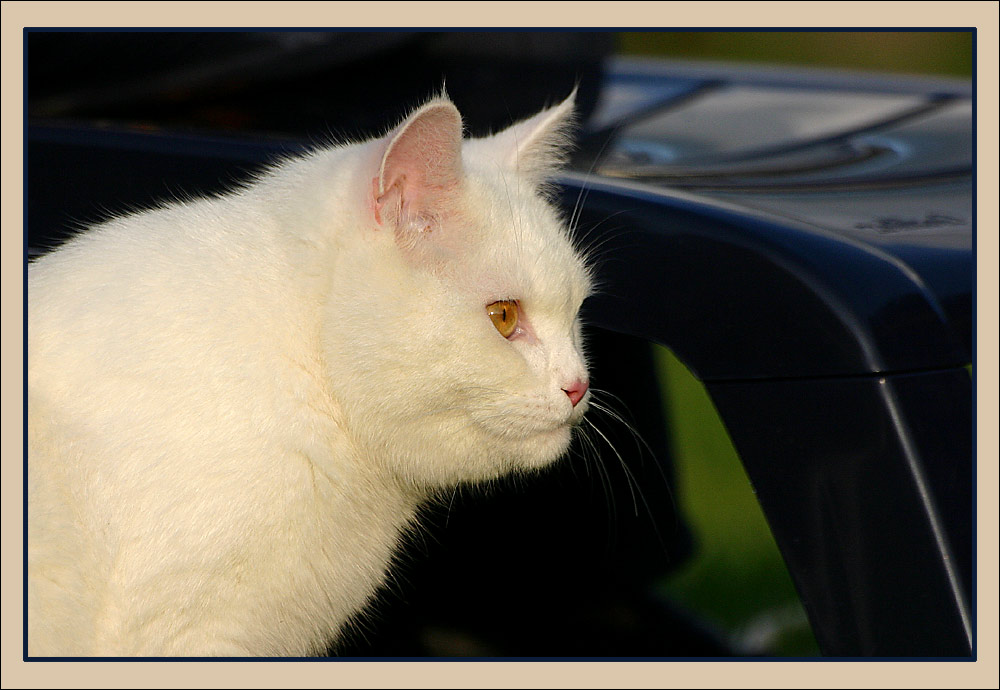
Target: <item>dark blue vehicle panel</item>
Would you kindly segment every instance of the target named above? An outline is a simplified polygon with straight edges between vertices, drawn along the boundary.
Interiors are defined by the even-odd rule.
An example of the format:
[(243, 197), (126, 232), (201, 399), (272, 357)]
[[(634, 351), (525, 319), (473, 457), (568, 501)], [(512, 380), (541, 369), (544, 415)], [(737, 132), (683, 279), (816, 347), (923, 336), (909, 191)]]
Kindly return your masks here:
[[(688, 88), (685, 98), (645, 109), (601, 131), (588, 166), (600, 177), (567, 176), (566, 205), (583, 198), (580, 228), (606, 255), (601, 274), (606, 290), (591, 300), (591, 317), (602, 326), (655, 339), (673, 349), (705, 383), (732, 437), (797, 586), (824, 654), (843, 656), (963, 656), (972, 653), (972, 388), (965, 365), (972, 361), (974, 250), (972, 98), (965, 82), (814, 78), (759, 72), (748, 77), (701, 70), (702, 86)], [(663, 70), (691, 80), (692, 69)]]

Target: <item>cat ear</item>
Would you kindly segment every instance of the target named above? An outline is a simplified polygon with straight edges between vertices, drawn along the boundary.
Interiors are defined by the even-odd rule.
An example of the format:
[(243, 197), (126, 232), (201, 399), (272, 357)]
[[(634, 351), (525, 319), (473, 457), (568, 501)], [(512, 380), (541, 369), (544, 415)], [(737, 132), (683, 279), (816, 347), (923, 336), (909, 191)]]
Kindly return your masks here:
[(565, 164), (572, 141), (571, 135), (576, 122), (574, 107), (577, 90), (575, 87), (568, 97), (558, 105), (549, 108), (498, 133), (487, 139), (480, 140), (498, 153), (504, 166), (537, 185), (542, 185)]
[(371, 202), (376, 223), (394, 229), (398, 241), (411, 246), (421, 234), (429, 231), (453, 209), (462, 178), (461, 150), (462, 140), (462, 120), (457, 108), (446, 98), (436, 98), (413, 113), (387, 137), (376, 176), (372, 180)]

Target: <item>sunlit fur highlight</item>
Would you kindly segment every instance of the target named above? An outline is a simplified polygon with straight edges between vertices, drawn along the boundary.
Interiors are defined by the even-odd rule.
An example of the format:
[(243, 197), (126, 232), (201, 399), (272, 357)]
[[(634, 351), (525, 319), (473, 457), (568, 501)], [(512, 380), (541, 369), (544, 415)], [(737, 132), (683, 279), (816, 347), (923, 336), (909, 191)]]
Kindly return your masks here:
[[(425, 146), (405, 132), (421, 131), (444, 152), (458, 113), (439, 95), (385, 137), (283, 161), (226, 196), (173, 203), (97, 225), (30, 265), (28, 282), (28, 653), (33, 656), (296, 656), (322, 653), (383, 582), (398, 540), (427, 496), (446, 488), (546, 466), (564, 454), (590, 398), (573, 407), (562, 388), (587, 376), (577, 312), (592, 283), (568, 236), (565, 221), (546, 199), (543, 187), (563, 159), (573, 98), (495, 137), (465, 142), (452, 169), (431, 177), (435, 190), (411, 189)], [(518, 299), (526, 331), (508, 341), (493, 328), (484, 306), (499, 299)], [(389, 199), (380, 178), (388, 169), (402, 181)]]

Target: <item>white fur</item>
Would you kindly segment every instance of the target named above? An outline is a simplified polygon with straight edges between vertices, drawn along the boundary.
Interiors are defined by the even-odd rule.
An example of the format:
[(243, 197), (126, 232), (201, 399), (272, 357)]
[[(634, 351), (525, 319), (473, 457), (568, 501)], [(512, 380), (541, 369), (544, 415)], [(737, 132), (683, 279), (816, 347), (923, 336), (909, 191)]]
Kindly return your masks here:
[[(29, 555), (28, 592), (29, 655), (39, 656), (307, 655), (321, 653), (380, 586), (401, 532), (412, 522), (417, 506), (442, 487), (545, 466), (563, 454), (590, 396), (574, 408), (563, 388), (586, 377), (576, 313), (589, 288), (588, 274), (539, 188), (559, 160), (571, 99), (507, 133), (461, 144), (458, 111), (443, 97), (430, 102), (382, 139), (319, 151), (271, 168), (251, 184), (222, 197), (173, 204), (96, 226), (28, 267)], [(501, 298), (521, 301), (523, 329), (508, 341), (492, 325), (484, 306)]]

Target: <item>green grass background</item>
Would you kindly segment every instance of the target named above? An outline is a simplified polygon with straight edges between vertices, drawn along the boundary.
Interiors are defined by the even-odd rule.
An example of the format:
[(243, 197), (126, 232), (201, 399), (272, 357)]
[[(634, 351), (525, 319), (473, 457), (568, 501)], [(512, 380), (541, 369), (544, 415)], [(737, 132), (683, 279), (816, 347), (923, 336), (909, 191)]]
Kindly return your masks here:
[(717, 60), (822, 67), (883, 72), (969, 76), (973, 67), (973, 33), (946, 31), (907, 31), (883, 32), (832, 31), (798, 32), (777, 31), (765, 32), (752, 31), (742, 32), (689, 31), (685, 32), (635, 32), (619, 33), (617, 44), (619, 53), (703, 60)]
[[(661, 584), (665, 592), (717, 626), (721, 632), (750, 651), (779, 656), (817, 656), (819, 652), (799, 600), (736, 453), (703, 385), (666, 349), (655, 346), (659, 372), (664, 387), (677, 465), (680, 506), (690, 522), (697, 544), (697, 554), (684, 569)], [(972, 76), (974, 39), (971, 32), (711, 32), (639, 32), (618, 34), (618, 49), (621, 54), (700, 60), (715, 60), (897, 73)]]

